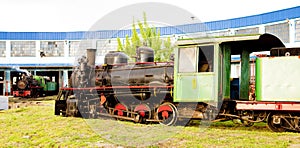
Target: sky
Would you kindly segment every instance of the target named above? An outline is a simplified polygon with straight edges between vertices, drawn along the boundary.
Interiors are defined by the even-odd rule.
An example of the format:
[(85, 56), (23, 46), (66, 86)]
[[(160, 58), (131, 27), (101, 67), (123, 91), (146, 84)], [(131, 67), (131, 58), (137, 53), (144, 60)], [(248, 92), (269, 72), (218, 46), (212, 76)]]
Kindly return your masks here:
[[(192, 24), (193, 20), (191, 17), (195, 17), (202, 22), (214, 21), (259, 14), (293, 7), (300, 6), (300, 0), (221, 0), (153, 0), (151, 1), (143, 0), (68, 0), (0, 0), (0, 31), (25, 32), (49, 32), (72, 31), (87, 31), (100, 20), (104, 18), (109, 18), (115, 12), (119, 12), (114, 14), (120, 15), (120, 13), (119, 9), (129, 8), (133, 5), (139, 4), (141, 5), (146, 2), (157, 2), (172, 6), (185, 11), (188, 12), (187, 15), (174, 15), (173, 20), (186, 20), (184, 21), (173, 21), (171, 25), (177, 25), (183, 22), (186, 23), (188, 18)], [(101, 28), (104, 29), (119, 29), (120, 26), (115, 26), (112, 24), (118, 24), (113, 22)], [(162, 14), (168, 12), (168, 10), (166, 10), (157, 14)]]

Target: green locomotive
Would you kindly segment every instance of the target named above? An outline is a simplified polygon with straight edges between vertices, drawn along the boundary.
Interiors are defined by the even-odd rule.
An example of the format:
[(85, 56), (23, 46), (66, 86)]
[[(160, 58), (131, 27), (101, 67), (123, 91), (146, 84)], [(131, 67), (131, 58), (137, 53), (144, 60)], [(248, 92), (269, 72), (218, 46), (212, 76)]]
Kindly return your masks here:
[(37, 97), (49, 95), (53, 95), (57, 92), (58, 88), (57, 87), (57, 83), (55, 82), (50, 81), (50, 78), (45, 76), (29, 75), (25, 74), (27, 73), (20, 72), (19, 74), (20, 75), (15, 77), (12, 79), (16, 79), (15, 85), (14, 83), (12, 86), (12, 92), (14, 97)]

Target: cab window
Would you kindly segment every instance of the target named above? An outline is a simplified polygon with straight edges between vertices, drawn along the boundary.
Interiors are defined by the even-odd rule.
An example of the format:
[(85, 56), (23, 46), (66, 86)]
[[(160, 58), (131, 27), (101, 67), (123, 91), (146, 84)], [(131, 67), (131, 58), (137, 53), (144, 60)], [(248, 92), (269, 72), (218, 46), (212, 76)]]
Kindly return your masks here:
[(195, 72), (197, 71), (196, 66), (196, 49), (195, 47), (189, 48), (180, 48), (179, 51), (179, 62), (178, 71), (181, 73)]
[(214, 60), (214, 46), (212, 45), (208, 45), (210, 46), (199, 46), (198, 63), (198, 72), (213, 72), (214, 69), (213, 68), (214, 62), (213, 64)]

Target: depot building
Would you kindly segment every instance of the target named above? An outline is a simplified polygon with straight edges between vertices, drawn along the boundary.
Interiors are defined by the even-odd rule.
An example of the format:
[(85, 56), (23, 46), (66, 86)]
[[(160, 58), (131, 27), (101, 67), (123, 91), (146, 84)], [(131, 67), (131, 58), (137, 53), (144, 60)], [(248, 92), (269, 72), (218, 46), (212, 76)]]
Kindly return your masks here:
[[(129, 28), (128, 30), (102, 30), (90, 32), (86, 31), (62, 32), (8, 32), (4, 31), (0, 32), (0, 95), (11, 95), (12, 91), (12, 85), (15, 85), (17, 76), (23, 71), (27, 71), (34, 75), (46, 76), (50, 77), (51, 81), (57, 82), (58, 87), (68, 86), (68, 79), (72, 73), (72, 69), (78, 58), (85, 54), (85, 49), (92, 48), (97, 49), (96, 56), (96, 64), (102, 64), (106, 53), (117, 49), (117, 36), (124, 42), (126, 35), (131, 36), (132, 32)], [(185, 24), (174, 26), (157, 27), (160, 31), (161, 37), (171, 37), (173, 42), (186, 36), (193, 37), (203, 37), (203, 32), (205, 32), (205, 36), (229, 36), (251, 34), (257, 34), (270, 33), (280, 38), (286, 47), (300, 47), (300, 6), (295, 7), (257, 15), (243, 17), (217, 21), (189, 24)], [(236, 63), (232, 69), (232, 77), (239, 77), (239, 62), (238, 57), (231, 57)], [(207, 27), (203, 31), (203, 23)]]

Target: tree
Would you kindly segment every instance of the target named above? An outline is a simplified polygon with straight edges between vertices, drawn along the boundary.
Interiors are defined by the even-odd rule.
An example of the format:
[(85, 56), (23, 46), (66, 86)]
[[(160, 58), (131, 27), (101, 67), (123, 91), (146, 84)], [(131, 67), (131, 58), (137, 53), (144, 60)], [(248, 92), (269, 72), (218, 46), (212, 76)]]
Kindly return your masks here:
[[(144, 12), (143, 16), (144, 22), (138, 21), (137, 20), (137, 24), (139, 28), (140, 36), (137, 29), (136, 28), (136, 24), (134, 20), (133, 19), (132, 31), (132, 35), (130, 39), (128, 35), (126, 36), (124, 45), (122, 45), (120, 38), (117, 38), (118, 44), (118, 51), (122, 51), (131, 57), (135, 57), (136, 48), (142, 46), (147, 46), (153, 49), (155, 53), (155, 57), (154, 60), (158, 62), (161, 61), (168, 61), (170, 56), (173, 51), (174, 47), (172, 45), (170, 37), (166, 39), (161, 39), (160, 34), (160, 30), (155, 27), (150, 27), (148, 23), (147, 22), (146, 15)], [(142, 39), (139, 38), (142, 37)]]
[(169, 37), (167, 37), (166, 41), (164, 43), (164, 47), (161, 51), (160, 49), (160, 54), (162, 57), (162, 59), (169, 59), (174, 49), (174, 47), (171, 42), (171, 38)]

